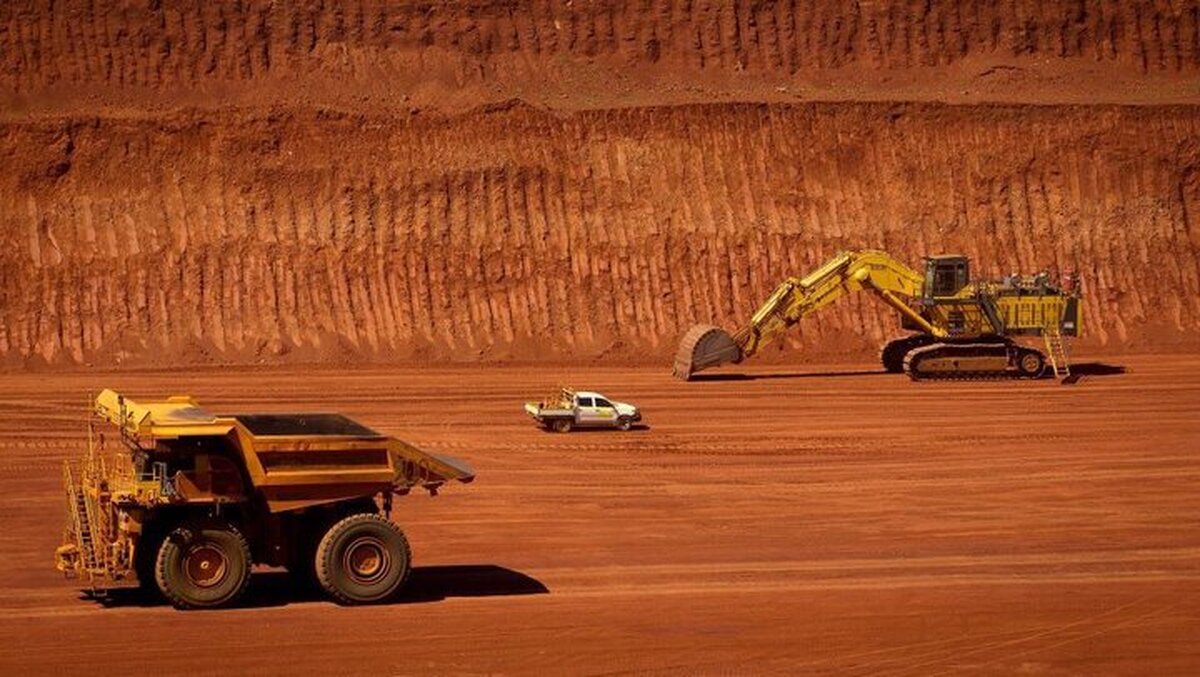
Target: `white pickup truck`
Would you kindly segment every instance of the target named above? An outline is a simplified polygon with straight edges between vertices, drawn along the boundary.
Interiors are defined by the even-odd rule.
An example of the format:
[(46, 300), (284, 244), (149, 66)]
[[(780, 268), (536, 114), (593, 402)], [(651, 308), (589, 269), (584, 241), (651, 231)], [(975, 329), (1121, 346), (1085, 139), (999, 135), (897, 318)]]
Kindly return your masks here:
[(598, 393), (563, 388), (557, 397), (548, 398), (540, 402), (527, 402), (524, 407), (527, 414), (544, 427), (559, 432), (568, 432), (574, 427), (610, 427), (625, 431), (641, 420), (641, 414), (638, 408), (630, 404), (614, 401)]

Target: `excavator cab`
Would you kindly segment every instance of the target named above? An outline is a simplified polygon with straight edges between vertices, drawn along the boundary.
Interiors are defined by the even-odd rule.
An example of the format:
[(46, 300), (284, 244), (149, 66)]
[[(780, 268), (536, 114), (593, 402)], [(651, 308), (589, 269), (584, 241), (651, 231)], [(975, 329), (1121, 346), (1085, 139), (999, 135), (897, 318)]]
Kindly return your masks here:
[(955, 296), (966, 286), (970, 283), (969, 261), (967, 257), (958, 255), (942, 255), (925, 258), (926, 274), (924, 286), (924, 296), (929, 299)]

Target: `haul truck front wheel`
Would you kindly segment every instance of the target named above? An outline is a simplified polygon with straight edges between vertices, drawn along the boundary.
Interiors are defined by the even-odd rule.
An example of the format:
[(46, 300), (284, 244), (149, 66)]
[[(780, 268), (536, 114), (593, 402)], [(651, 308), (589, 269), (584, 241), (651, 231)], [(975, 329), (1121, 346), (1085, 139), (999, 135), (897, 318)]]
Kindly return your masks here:
[(177, 608), (210, 608), (229, 604), (241, 595), (250, 579), (251, 556), (247, 541), (233, 525), (217, 523), (192, 523), (173, 530), (163, 541), (159, 548), (155, 566), (155, 578), (161, 592)]
[(322, 588), (337, 601), (344, 604), (360, 604), (384, 601), (396, 593), (406, 580), (410, 570), (411, 554), (406, 538), (396, 525), (376, 514), (363, 514), (349, 516), (336, 523), (326, 532), (317, 549), (315, 566), (318, 580)]

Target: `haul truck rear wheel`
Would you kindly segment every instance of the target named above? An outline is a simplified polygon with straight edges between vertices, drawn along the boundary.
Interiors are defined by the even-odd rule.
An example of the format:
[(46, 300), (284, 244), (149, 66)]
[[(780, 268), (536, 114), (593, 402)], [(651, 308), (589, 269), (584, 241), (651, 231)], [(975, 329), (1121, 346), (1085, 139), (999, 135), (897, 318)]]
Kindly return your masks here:
[(208, 608), (226, 605), (241, 595), (250, 579), (251, 555), (247, 542), (238, 530), (231, 525), (215, 523), (192, 523), (176, 529), (164, 539), (159, 549), (155, 567), (155, 578), (161, 592), (177, 608)]
[(405, 582), (410, 572), (411, 553), (406, 538), (396, 525), (376, 514), (356, 514), (335, 523), (321, 540), (316, 553), (316, 570), (319, 583), (331, 597), (343, 604), (358, 604), (384, 601), (393, 595)]

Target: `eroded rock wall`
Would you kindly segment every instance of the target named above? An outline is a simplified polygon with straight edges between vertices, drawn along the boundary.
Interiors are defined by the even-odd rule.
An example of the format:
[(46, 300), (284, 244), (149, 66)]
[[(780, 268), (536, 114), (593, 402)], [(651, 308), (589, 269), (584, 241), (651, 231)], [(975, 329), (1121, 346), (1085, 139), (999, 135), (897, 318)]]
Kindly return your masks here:
[[(922, 253), (963, 252), (973, 256), (978, 274), (1077, 269), (1084, 279), (1090, 347), (1116, 350), (1194, 347), (1200, 315), (1195, 228), (1200, 206), (1200, 4), (1197, 0), (716, 2), (701, 0), (447, 2), (17, 0), (0, 4), (0, 355), (6, 364), (285, 360), (613, 358), (659, 360), (670, 354), (677, 336), (695, 321), (737, 325), (785, 275), (802, 273), (841, 248), (882, 247), (917, 265)], [(786, 347), (864, 355), (896, 329), (893, 316), (857, 297), (797, 327)]]
[[(1094, 345), (1148, 348), (1190, 341), (1200, 326), (1196, 220), (1200, 210), (1200, 120), (1192, 107), (960, 107), (922, 104), (710, 105), (557, 114), (517, 104), (460, 115), (371, 116), (312, 112), (181, 114), (166, 119), (41, 121), (4, 126), (0, 152), (15, 160), (3, 177), (0, 269), (0, 352), (14, 359), (73, 361), (139, 356), (166, 359), (363, 356), (516, 357), (669, 353), (677, 336), (696, 320), (735, 325), (785, 276), (809, 270), (841, 248), (880, 247), (917, 266), (924, 253), (962, 252), (974, 257), (976, 274), (1078, 269), (1088, 293), (1086, 323)], [(866, 351), (896, 329), (893, 314), (861, 297), (826, 311), (798, 328), (790, 343), (819, 351)]]

